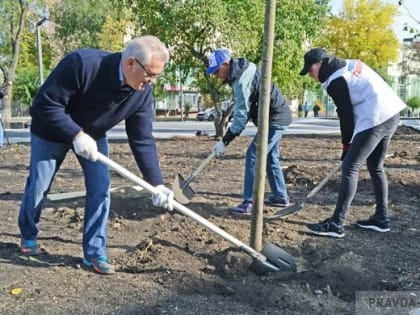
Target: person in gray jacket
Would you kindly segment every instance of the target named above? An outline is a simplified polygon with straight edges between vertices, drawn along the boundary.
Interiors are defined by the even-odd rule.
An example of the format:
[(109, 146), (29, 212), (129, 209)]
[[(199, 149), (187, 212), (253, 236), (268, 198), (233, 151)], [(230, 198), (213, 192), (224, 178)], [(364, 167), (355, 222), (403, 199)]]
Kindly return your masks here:
[[(259, 86), (261, 75), (261, 71), (255, 64), (244, 58), (232, 58), (229, 49), (216, 49), (209, 55), (209, 66), (206, 73), (214, 75), (232, 88), (234, 104), (234, 111), (232, 123), (223, 137), (213, 148), (217, 158), (221, 156), (230, 142), (244, 130), (250, 118), (257, 127), (258, 123)], [(271, 87), (267, 157), (267, 175), (272, 194), (265, 201), (265, 205), (285, 207), (289, 205), (289, 199), (280, 162), (280, 151), (279, 147), (281, 139), (292, 119), (291, 111), (285, 99), (275, 84), (271, 83)], [(252, 199), (256, 157), (256, 135), (247, 148), (244, 182), (243, 202), (231, 209), (232, 214), (243, 215), (250, 215), (252, 211)]]
[(332, 98), (336, 106), (340, 124), (342, 143), (342, 176), (337, 203), (332, 217), (317, 223), (306, 225), (313, 234), (334, 237), (344, 237), (344, 222), (347, 212), (356, 193), (360, 166), (366, 160), (369, 173), (372, 180), (376, 203), (375, 214), (368, 219), (357, 221), (357, 226), (363, 228), (381, 232), (390, 231), (390, 224), (388, 214), (388, 185), (386, 175), (384, 171), (384, 162), (390, 141), (399, 124), (399, 112), (405, 108), (405, 104), (382, 78), (366, 64), (359, 60), (347, 60), (330, 55), (323, 48), (315, 48), (308, 51), (304, 57), (304, 66), (300, 73), (302, 75), (308, 74), (316, 81), (320, 81), (322, 86)]

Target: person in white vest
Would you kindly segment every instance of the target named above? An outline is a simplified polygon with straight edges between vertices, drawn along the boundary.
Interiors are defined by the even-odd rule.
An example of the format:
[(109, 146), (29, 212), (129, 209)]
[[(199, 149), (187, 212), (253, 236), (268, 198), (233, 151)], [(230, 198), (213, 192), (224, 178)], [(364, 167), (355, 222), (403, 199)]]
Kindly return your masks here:
[(306, 224), (312, 234), (335, 237), (344, 237), (344, 223), (346, 215), (357, 190), (359, 170), (363, 162), (367, 161), (367, 166), (372, 182), (376, 203), (375, 213), (369, 219), (359, 220), (355, 223), (359, 227), (379, 232), (390, 232), (390, 222), (388, 214), (388, 184), (384, 168), (384, 162), (390, 141), (398, 126), (400, 111), (404, 109), (406, 105), (383, 79), (373, 70), (360, 60), (346, 60), (329, 54), (323, 48), (315, 48), (308, 51), (304, 56), (304, 66), (299, 75), (309, 74), (315, 81), (319, 81), (335, 103), (340, 124), (342, 143), (342, 175), (338, 198), (333, 215), (329, 218), (318, 223)]

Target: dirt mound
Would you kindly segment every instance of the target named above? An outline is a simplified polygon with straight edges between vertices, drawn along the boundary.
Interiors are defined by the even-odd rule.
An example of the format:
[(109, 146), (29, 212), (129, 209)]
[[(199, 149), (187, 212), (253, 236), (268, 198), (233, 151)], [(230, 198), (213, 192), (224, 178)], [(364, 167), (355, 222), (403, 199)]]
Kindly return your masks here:
[(397, 129), (395, 135), (407, 135), (416, 134), (420, 133), (420, 130), (417, 129), (411, 126), (400, 125)]
[[(108, 245), (109, 257), (116, 266), (117, 273), (107, 278), (81, 269), (81, 233), (83, 226), (84, 198), (47, 202), (41, 218), (39, 241), (45, 252), (37, 258), (29, 259), (20, 256), (18, 249), (20, 238), (16, 220), (27, 172), (29, 146), (24, 144), (5, 146), (0, 150), (0, 207), (2, 214), (0, 225), (0, 314), (41, 313), (58, 314), (350, 314), (354, 312), (355, 293), (359, 291), (420, 291), (419, 249), (415, 240), (419, 239), (419, 202), (420, 197), (419, 156), (419, 132), (400, 125), (392, 142), (385, 164), (389, 185), (391, 232), (383, 234), (358, 229), (353, 223), (358, 219), (370, 216), (374, 210), (374, 197), (369, 176), (365, 166), (361, 169), (358, 190), (347, 219), (344, 238), (339, 240), (312, 236), (306, 231), (305, 224), (329, 217), (335, 205), (340, 178), (339, 172), (298, 213), (276, 220), (266, 220), (263, 224), (263, 238), (293, 255), (298, 267), (297, 272), (280, 272), (259, 276), (250, 271), (251, 257), (184, 215), (174, 212), (169, 213), (152, 206), (149, 193), (133, 190), (127, 180), (111, 171), (112, 187), (121, 188), (112, 192), (112, 198)], [(241, 202), (245, 149), (251, 138), (239, 136), (227, 149), (224, 156), (211, 162), (191, 185), (196, 193), (188, 207), (244, 243), (249, 244), (251, 217), (232, 217), (226, 209)], [(282, 165), (292, 201), (305, 196), (340, 162), (341, 142), (339, 135), (309, 135), (301, 136), (285, 135), (281, 143)], [(213, 137), (196, 137), (159, 140), (158, 145), (166, 185), (171, 186), (177, 172), (188, 177), (208, 155), (214, 142)], [(51, 193), (83, 191), (83, 177), (74, 155), (69, 154), (56, 176)], [(138, 172), (127, 143), (119, 141), (110, 144), (111, 158), (133, 172)], [(268, 216), (279, 209), (267, 206), (263, 213)]]

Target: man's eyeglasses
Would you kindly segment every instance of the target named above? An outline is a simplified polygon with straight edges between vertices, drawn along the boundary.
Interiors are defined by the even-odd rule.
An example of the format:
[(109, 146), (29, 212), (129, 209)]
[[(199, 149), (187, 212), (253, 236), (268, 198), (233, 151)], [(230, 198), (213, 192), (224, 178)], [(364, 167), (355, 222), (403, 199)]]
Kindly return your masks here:
[(145, 73), (147, 77), (152, 78), (157, 78), (161, 75), (159, 74), (157, 74), (149, 72), (137, 58), (134, 58), (135, 60)]

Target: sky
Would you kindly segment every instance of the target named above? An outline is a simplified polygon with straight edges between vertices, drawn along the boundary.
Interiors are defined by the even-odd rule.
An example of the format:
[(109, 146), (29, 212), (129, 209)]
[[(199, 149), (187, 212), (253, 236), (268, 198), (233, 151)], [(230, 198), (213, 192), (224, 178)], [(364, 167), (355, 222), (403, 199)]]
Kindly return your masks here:
[[(416, 27), (420, 31), (420, 23), (411, 18), (408, 12), (418, 21), (420, 21), (420, 0), (401, 0), (404, 6), (398, 6), (398, 12), (393, 25), (393, 29), (397, 36), (401, 41), (405, 38), (409, 38), (413, 37), (413, 33), (403, 32), (404, 23), (408, 23), (407, 24), (412, 27)], [(333, 9), (333, 12), (336, 13), (342, 11), (343, 5), (343, 0), (330, 0), (330, 3)], [(398, 0), (382, 0), (383, 3), (393, 3), (398, 5)], [(406, 7), (408, 10), (407, 12)]]

